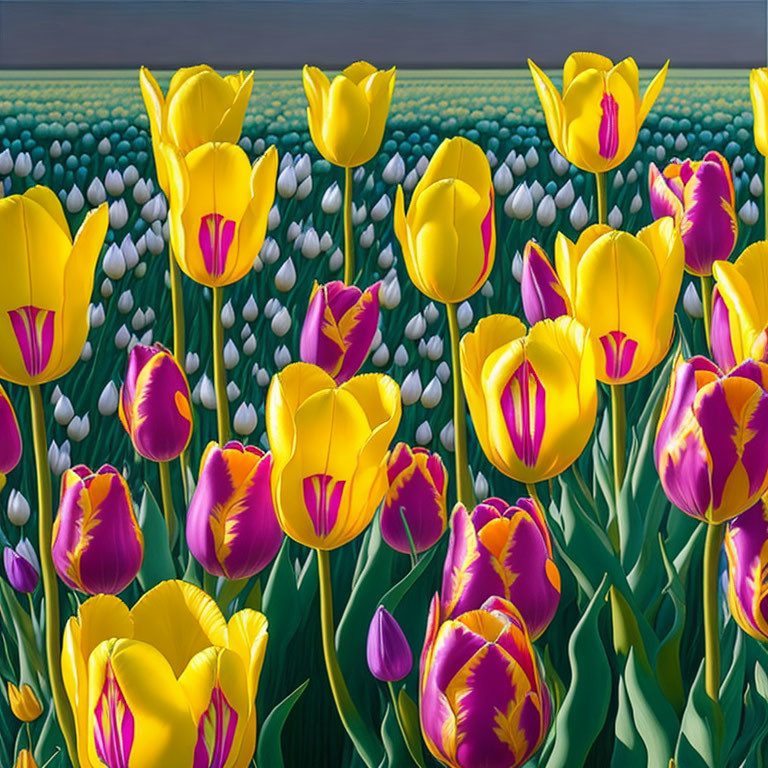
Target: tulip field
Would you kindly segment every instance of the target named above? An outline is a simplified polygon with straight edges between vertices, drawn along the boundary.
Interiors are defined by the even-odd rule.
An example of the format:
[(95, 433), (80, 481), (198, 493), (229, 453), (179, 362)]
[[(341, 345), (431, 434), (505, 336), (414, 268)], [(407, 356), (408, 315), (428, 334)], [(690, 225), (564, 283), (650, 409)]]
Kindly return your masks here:
[(642, 70), (598, 56), (574, 53), (562, 71), (400, 71), (356, 63), (334, 79), (314, 68), (219, 75), (204, 67), (172, 72), (3, 72), (0, 76), (0, 529), (0, 768), (518, 768), (750, 768), (768, 765), (768, 268), (764, 154), (768, 152), (768, 70)]

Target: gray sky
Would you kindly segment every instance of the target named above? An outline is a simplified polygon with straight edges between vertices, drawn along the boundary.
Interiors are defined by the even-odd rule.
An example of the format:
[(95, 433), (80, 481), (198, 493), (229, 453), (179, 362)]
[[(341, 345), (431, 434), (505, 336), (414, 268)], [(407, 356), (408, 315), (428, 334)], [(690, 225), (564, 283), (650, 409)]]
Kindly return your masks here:
[(596, 50), (617, 59), (632, 54), (642, 66), (655, 66), (670, 57), (674, 66), (733, 67), (759, 66), (766, 64), (766, 2), (762, 0), (507, 0), (217, 0), (0, 0), (0, 68), (136, 67), (140, 64), (170, 68), (203, 61), (219, 67), (295, 67), (307, 62), (336, 68), (358, 58), (405, 67), (523, 67), (528, 55), (545, 66), (558, 66), (572, 50)]

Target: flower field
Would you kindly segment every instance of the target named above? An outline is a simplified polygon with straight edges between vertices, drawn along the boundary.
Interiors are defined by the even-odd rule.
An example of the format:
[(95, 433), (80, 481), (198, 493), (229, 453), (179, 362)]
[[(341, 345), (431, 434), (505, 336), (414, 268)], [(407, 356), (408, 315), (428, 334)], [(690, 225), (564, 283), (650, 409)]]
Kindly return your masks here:
[[(496, 597), (519, 607), (527, 598), (547, 616), (517, 613), (493, 631), (528, 649), (525, 659), (510, 653), (536, 698), (537, 734), (522, 710), (481, 712), (519, 760), (486, 757), (490, 767), (743, 768), (768, 761), (768, 619), (765, 551), (740, 556), (738, 526), (760, 528), (759, 494), (745, 453), (758, 428), (752, 401), (728, 399), (729, 414), (747, 435), (737, 449), (751, 501), (717, 520), (717, 503), (698, 516), (684, 504), (694, 492), (672, 485), (684, 436), (670, 448), (656, 442), (660, 419), (674, 433), (675, 382), (713, 380), (758, 354), (745, 349), (726, 367), (716, 351), (716, 316), (704, 315), (701, 279), (688, 268), (668, 317), (673, 339), (634, 379), (627, 372), (619, 338), (613, 375), (579, 391), (580, 425), (563, 427), (562, 444), (550, 449), (563, 466), (528, 477), (525, 450), (502, 460), (492, 426), (483, 440), (481, 381), (498, 362), (483, 351), (478, 320), (503, 313), (536, 323), (524, 301), (524, 252), (533, 237), (554, 265), (558, 232), (573, 242), (599, 218), (596, 180), (556, 151), (529, 71), (405, 71), (399, 70), (382, 143), (370, 160), (350, 171), (356, 285), (363, 289), (381, 280), (369, 356), (342, 381), (358, 372), (386, 374), (398, 385), (399, 424), (386, 392), (354, 395), (375, 430), (411, 447), (404, 463), (434, 452), (443, 468), (429, 467), (432, 486), (446, 485), (447, 516), (434, 539), (421, 549), (391, 499), (378, 494), (373, 522), (325, 547), (308, 541), (299, 523), (260, 522), (262, 561), (256, 573), (236, 569), (190, 530), (201, 511), (191, 494), (215, 459), (233, 468), (246, 459), (279, 465), (279, 407), (290, 412), (295, 436), (301, 434), (299, 412), (292, 407), (291, 363), (309, 361), (304, 330), (320, 285), (345, 279), (345, 170), (318, 153), (309, 128), (301, 72), (257, 72), (238, 144), (268, 174), (269, 147), (276, 147), (276, 192), (259, 249), (239, 248), (249, 266), (243, 278), (221, 287), (193, 278), (180, 257), (191, 439), (179, 463), (187, 433), (168, 457), (155, 456), (136, 434), (145, 416), (120, 387), (141, 385), (129, 356), (156, 343), (175, 348), (169, 249), (173, 208), (196, 171), (188, 159), (178, 159), (169, 202), (158, 181), (150, 124), (136, 72), (5, 72), (0, 75), (0, 181), (4, 198), (43, 184), (57, 195), (73, 234), (104, 203), (108, 225), (95, 270), (86, 343), (70, 372), (41, 386), (54, 513), (75, 490), (98, 504), (91, 476), (59, 488), (73, 467), (113, 465), (110, 481), (126, 501), (114, 560), (136, 559), (135, 576), (111, 589), (62, 579), (58, 586), (65, 659), (89, 629), (67, 625), (91, 593), (116, 592), (129, 608), (136, 638), (158, 634), (155, 644), (171, 660), (175, 600), (194, 601), (207, 591), (229, 628), (226, 642), (212, 642), (250, 669), (233, 627), (261, 612), (269, 625), (263, 667), (241, 697), (257, 700), (231, 732), (246, 745), (232, 758), (195, 754), (194, 768), (478, 766), (472, 732), (462, 736), (465, 752), (446, 756), (425, 713), (434, 676), (418, 670), (423, 645), (427, 673), (441, 663), (431, 655), (471, 610), (468, 586), (450, 581), (451, 564), (470, 581), (453, 538), (489, 545), (470, 501), (499, 497), (507, 503), (483, 511), (494, 520), (519, 498), (520, 525), (543, 526), (549, 593), (520, 570)], [(765, 237), (763, 160), (755, 145), (748, 72), (671, 70), (626, 159), (607, 173), (607, 226), (634, 234), (660, 217), (648, 185), (651, 162), (661, 170), (674, 158), (700, 161), (713, 149), (724, 157), (732, 175), (735, 242), (730, 261)], [(399, 184), (408, 207), (440, 143), (458, 135), (481, 147), (490, 169), (496, 253), (488, 279), (449, 310), (409, 275), (395, 214)], [(46, 662), (47, 608), (42, 585), (29, 592), (0, 577), (0, 766), (10, 766), (28, 746), (38, 767), (70, 768)], [(25, 535), (39, 551), (38, 484), (27, 385), (4, 383), (22, 434), (22, 460), (7, 474), (0, 498), (0, 542), (10, 549)], [(454, 423), (454, 381), (463, 368), (469, 413), (466, 448), (469, 483), (459, 487), (454, 458), (463, 445)], [(79, 756), (82, 768), (154, 768), (164, 764), (98, 745)], [(708, 567), (720, 584), (711, 597), (720, 656), (714, 699), (707, 679), (712, 621), (701, 584)], [(729, 580), (751, 585), (756, 625), (750, 633), (728, 604)], [(25, 727), (5, 683), (31, 685), (43, 708)], [(373, 618), (401, 644), (399, 659), (372, 659), (369, 631)], [(626, 405), (626, 469), (616, 482), (616, 386)], [(552, 381), (592, 359), (590, 343), (579, 336), (573, 354), (553, 365)], [(451, 311), (469, 355), (476, 343), (480, 367), (452, 360)], [(254, 450), (225, 448), (217, 393), (224, 382), (229, 412), (224, 431)], [(722, 549), (711, 550), (706, 526), (735, 518)], [(363, 725), (341, 723), (340, 678)], [(682, 369), (677, 359), (708, 354), (710, 348), (720, 367)], [(327, 617), (335, 634), (338, 675), (328, 672)], [(571, 314), (584, 323), (557, 256), (557, 271), (574, 308), (543, 317)], [(136, 704), (134, 751), (151, 750), (141, 739), (141, 708)], [(727, 268), (714, 274), (732, 316)], [(579, 428), (585, 440), (567, 462), (564, 445)], [(386, 685), (387, 672), (410, 653), (415, 661)], [(594, 314), (610, 313), (610, 298), (592, 296)], [(170, 579), (200, 588), (174, 598)], [(550, 403), (545, 431), (566, 415)], [(313, 493), (330, 498), (321, 469)], [(89, 721), (76, 710), (78, 744)], [(156, 595), (156, 618), (139, 607)], [(165, 93), (172, 73), (153, 73)], [(348, 451), (342, 438), (333, 450), (340, 463)], [(203, 620), (188, 632), (216, 634)], [(332, 585), (333, 605), (323, 587), (323, 567)], [(175, 403), (187, 396), (179, 372)], [(468, 507), (448, 526), (459, 499)], [(307, 430), (306, 452), (320, 433)], [(525, 564), (534, 549), (515, 555)]]

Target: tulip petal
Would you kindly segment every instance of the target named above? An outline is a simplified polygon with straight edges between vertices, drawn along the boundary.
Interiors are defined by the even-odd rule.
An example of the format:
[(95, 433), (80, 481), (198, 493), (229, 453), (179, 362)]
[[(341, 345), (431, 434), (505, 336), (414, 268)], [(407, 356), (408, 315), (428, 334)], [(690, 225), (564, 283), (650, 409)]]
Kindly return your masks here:
[(562, 97), (545, 73), (529, 58), (527, 64), (531, 72), (536, 90), (541, 102), (550, 138), (560, 154), (565, 156), (565, 147), (563, 139), (564, 109)]
[(638, 129), (642, 125), (661, 91), (663, 87), (669, 65), (669, 59), (663, 66), (648, 85), (644, 93), (637, 119), (637, 125)]

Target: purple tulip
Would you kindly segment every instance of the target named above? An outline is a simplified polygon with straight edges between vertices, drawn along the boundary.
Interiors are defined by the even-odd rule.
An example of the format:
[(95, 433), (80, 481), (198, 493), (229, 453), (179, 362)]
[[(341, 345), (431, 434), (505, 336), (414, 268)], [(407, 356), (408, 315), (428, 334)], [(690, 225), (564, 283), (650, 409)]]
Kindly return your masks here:
[(724, 371), (728, 371), (736, 366), (736, 360), (731, 335), (729, 310), (716, 284), (712, 294), (713, 303), (710, 336), (712, 355), (719, 368)]
[(700, 162), (676, 160), (666, 166), (662, 174), (652, 162), (649, 169), (649, 181), (651, 210), (655, 220), (664, 216), (672, 216), (679, 227), (684, 245), (686, 270), (695, 275), (706, 276), (712, 275), (712, 266), (715, 261), (727, 259), (735, 246), (738, 233), (738, 221), (735, 209), (735, 197), (730, 167), (724, 157), (715, 151), (709, 151)]
[(54, 566), (60, 578), (68, 587), (90, 594), (117, 594), (124, 590), (136, 576), (142, 565), (144, 550), (143, 535), (136, 518), (131, 497), (126, 481), (114, 467), (105, 464), (95, 474), (83, 464), (66, 471), (62, 477), (59, 512), (53, 527), (53, 540), (52, 553)]
[(33, 593), (39, 582), (40, 567), (37, 555), (29, 540), (22, 538), (14, 549), (5, 546), (3, 554), (4, 565), (8, 581), (15, 590), (22, 593)]
[(278, 553), (284, 534), (279, 525), (273, 504), (270, 483), (272, 457), (255, 446), (243, 446), (239, 441), (225, 443), (223, 448), (214, 442), (209, 443), (202, 457), (199, 479), (187, 513), (186, 536), (190, 551), (208, 573), (232, 579), (248, 578), (262, 570)]
[(544, 319), (555, 319), (560, 316), (572, 314), (570, 302), (561, 283), (544, 250), (534, 239), (527, 241), (524, 251), (521, 284), (521, 295), (524, 312), (530, 326)]
[(355, 286), (346, 286), (340, 281), (334, 281), (324, 285), (314, 284), (301, 334), (300, 345), (300, 356), (303, 361), (317, 365), (322, 368), (340, 384), (348, 380), (358, 372), (368, 354), (377, 329), (379, 316), (379, 294), (380, 282), (375, 283), (364, 291)]
[(16, 415), (11, 402), (4, 389), (0, 384), (0, 475), (8, 474), (18, 465), (22, 452), (22, 440)]
[(160, 345), (151, 346), (136, 345), (130, 353), (124, 382), (120, 390), (119, 413), (120, 419), (136, 450), (142, 457), (162, 463), (177, 458), (186, 447), (191, 437), (192, 425), (189, 388), (185, 375), (171, 354)]
[(366, 651), (368, 667), (372, 675), (381, 681), (394, 682), (404, 679), (410, 672), (413, 665), (413, 659), (411, 649), (401, 628), (395, 619), (383, 606), (378, 606), (370, 625), (368, 634)]

